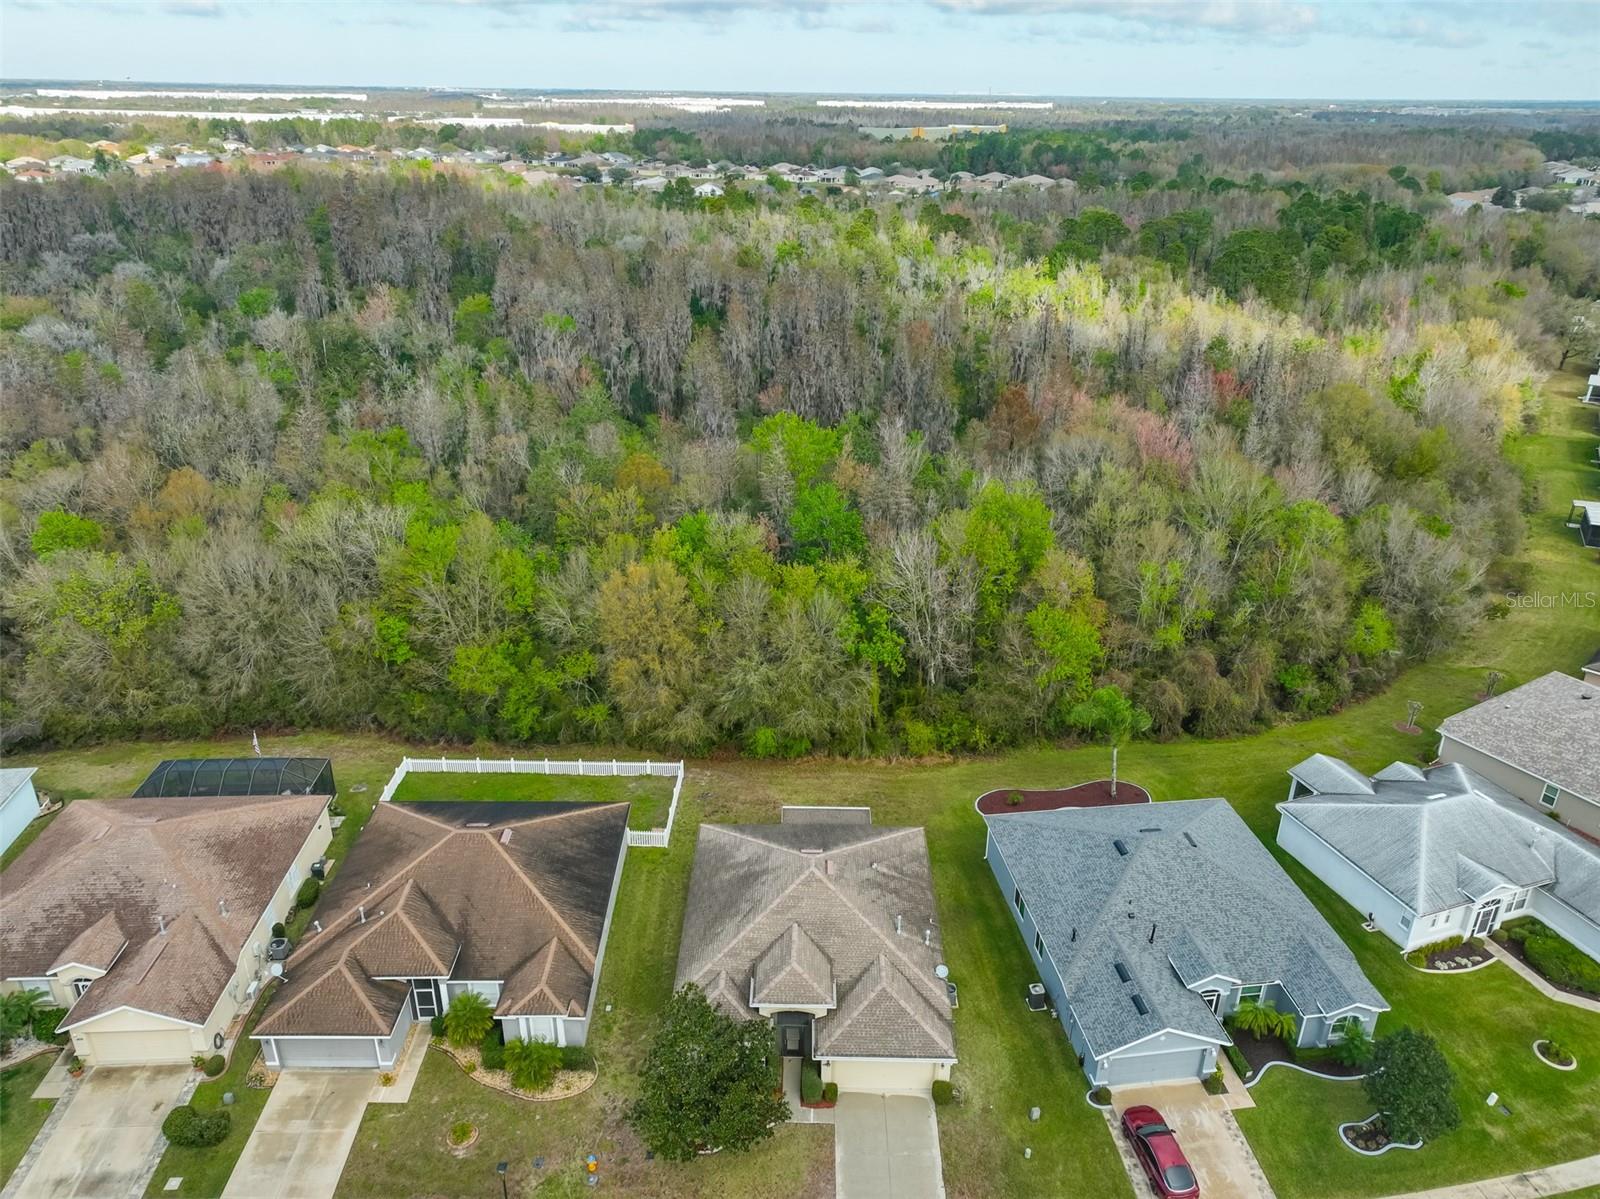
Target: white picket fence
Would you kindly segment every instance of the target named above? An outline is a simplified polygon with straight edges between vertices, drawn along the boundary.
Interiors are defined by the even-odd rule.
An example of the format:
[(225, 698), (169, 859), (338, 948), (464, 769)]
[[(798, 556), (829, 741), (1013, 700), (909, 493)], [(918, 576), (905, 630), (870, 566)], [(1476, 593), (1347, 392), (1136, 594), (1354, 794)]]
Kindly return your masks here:
[(566, 775), (597, 777), (670, 777), (675, 780), (665, 827), (648, 830), (627, 830), (627, 844), (631, 847), (666, 848), (669, 844), (684, 778), (684, 762), (632, 762), (616, 760), (585, 760), (449, 758), (420, 758), (404, 757), (379, 796), (379, 802), (389, 802), (408, 773), (492, 773)]

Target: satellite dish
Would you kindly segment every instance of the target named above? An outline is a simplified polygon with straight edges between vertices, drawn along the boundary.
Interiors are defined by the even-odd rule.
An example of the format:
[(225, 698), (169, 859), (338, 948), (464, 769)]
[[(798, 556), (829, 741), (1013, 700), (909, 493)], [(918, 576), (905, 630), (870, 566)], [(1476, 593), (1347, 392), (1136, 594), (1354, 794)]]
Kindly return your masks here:
[(939, 963), (935, 969), (936, 976), (941, 979), (947, 979), (949, 975), (949, 969), (947, 965), (943, 963)]

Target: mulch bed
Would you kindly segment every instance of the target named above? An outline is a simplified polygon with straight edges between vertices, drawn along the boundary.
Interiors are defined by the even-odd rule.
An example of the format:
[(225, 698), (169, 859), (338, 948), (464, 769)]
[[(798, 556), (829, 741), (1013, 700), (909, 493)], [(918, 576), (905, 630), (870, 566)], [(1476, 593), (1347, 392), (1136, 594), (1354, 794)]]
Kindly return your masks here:
[(1504, 941), (1496, 940), (1499, 947), (1512, 956), (1516, 958), (1555, 989), (1569, 995), (1592, 1000), (1600, 1000), (1600, 994), (1567, 986), (1550, 979), (1528, 960), (1522, 943), (1508, 936)]
[(1362, 1124), (1342, 1130), (1342, 1135), (1346, 1141), (1357, 1148), (1370, 1152), (1381, 1151), (1391, 1140), (1380, 1119), (1374, 1118)]
[(1312, 1062), (1297, 1062), (1285, 1042), (1277, 1037), (1258, 1039), (1247, 1033), (1235, 1034), (1234, 1043), (1251, 1068), (1252, 1077), (1259, 1075), (1262, 1069), (1271, 1062), (1284, 1062), (1336, 1078), (1359, 1078), (1364, 1072), (1362, 1068), (1343, 1065), (1334, 1059), (1320, 1060)]
[[(1051, 789), (1002, 788), (984, 794), (977, 801), (977, 810), (984, 815), (1046, 811), (1068, 808), (1085, 808), (1146, 803), (1151, 802), (1150, 794), (1143, 787), (1119, 779), (1115, 799), (1111, 794), (1110, 780), (1097, 780), (1067, 788)], [(1009, 803), (1009, 797), (1017, 793), (1024, 797), (1020, 804)]]
[(1426, 965), (1428, 969), (1449, 971), (1466, 969), (1490, 960), (1494, 957), (1486, 947), (1464, 944), (1450, 949), (1437, 951), (1427, 956)]

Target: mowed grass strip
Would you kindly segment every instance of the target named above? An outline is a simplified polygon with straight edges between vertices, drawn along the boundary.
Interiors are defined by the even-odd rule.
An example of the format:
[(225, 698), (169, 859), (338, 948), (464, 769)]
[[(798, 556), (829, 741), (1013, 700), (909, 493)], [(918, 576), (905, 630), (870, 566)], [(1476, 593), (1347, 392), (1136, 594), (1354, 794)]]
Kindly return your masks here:
[(57, 1058), (57, 1054), (43, 1054), (0, 1072), (0, 1186), (4, 1185), (15, 1171), (55, 1104), (55, 1100), (35, 1100), (30, 1097)]
[(499, 773), (421, 772), (408, 772), (393, 796), (394, 802), (445, 801), (491, 802), (518, 801), (551, 802), (630, 802), (629, 827), (642, 830), (665, 827), (674, 784), (671, 777), (643, 776), (587, 776), (522, 773)]

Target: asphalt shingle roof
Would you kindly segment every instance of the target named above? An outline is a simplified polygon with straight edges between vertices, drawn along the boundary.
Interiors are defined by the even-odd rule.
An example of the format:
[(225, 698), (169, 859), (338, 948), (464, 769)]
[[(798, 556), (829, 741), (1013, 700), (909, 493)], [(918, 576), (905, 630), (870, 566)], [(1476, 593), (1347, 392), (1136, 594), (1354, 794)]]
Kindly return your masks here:
[(1503, 882), (1520, 887), (1540, 886), (1592, 920), (1600, 922), (1600, 850), (1522, 803), (1467, 767), (1451, 764), (1418, 771), (1418, 779), (1373, 777), (1373, 793), (1310, 795), (1278, 804), (1280, 811), (1296, 819), (1420, 916), (1455, 908)]
[(771, 825), (700, 825), (678, 961), (677, 983), (696, 982), (720, 1008), (742, 1018), (751, 1016), (751, 985), (785, 980), (786, 990), (816, 991), (827, 967), (827, 1000), (783, 998), (810, 1007), (832, 1002), (836, 988), (838, 1007), (814, 1021), (814, 1045), (818, 1055), (954, 1058), (953, 1022), (943, 984), (934, 973), (942, 951), (923, 829), (808, 822)]
[(73, 1006), (67, 1027), (124, 1005), (194, 1023), (204, 1023), (226, 985), (246, 941), (304, 845), (328, 801), (324, 796), (82, 800), (70, 803), (5, 872), (0, 907), (0, 967), (7, 978), (36, 978), (69, 961), (106, 970)]
[(1560, 672), (1552, 672), (1443, 720), (1438, 731), (1468, 746), (1584, 798), (1600, 803), (1600, 687)]
[(497, 1015), (582, 1015), (586, 1010), (613, 880), (625, 836), (628, 804), (393, 802), (381, 804), (318, 904), (320, 931), (307, 933), (285, 963), (285, 980), (256, 1029), (256, 1035), (388, 1035), (406, 1000), (407, 986), (380, 978), (438, 976), (503, 982)]
[[(1213, 975), (1247, 984), (1279, 982), (1303, 1014), (1338, 1012), (1357, 1004), (1384, 1011), (1388, 1005), (1362, 973), (1351, 953), (1224, 799), (1202, 799), (1157, 804), (992, 815), (988, 829), (1062, 978), (1068, 1002), (1095, 1055), (1103, 1056), (1168, 1028), (1223, 1045), (1228, 1039), (1194, 985)], [(1137, 994), (1147, 1010), (1140, 1014), (1132, 999)]]

